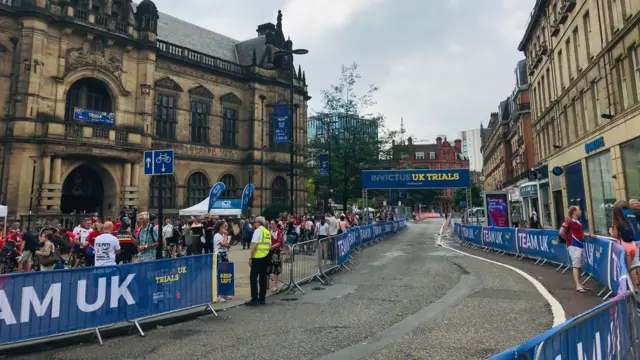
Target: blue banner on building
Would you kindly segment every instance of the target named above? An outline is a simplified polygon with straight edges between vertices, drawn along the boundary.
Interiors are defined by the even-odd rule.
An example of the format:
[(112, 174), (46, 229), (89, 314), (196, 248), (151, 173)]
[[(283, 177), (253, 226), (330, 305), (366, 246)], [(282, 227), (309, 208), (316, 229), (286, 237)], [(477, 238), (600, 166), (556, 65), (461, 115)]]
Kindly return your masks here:
[(439, 170), (421, 169), (419, 170), (372, 170), (362, 171), (362, 187), (366, 189), (414, 189), (437, 188), (465, 188), (470, 186), (470, 176), (469, 169), (455, 169)]
[(115, 113), (104, 112), (93, 110), (78, 108), (74, 108), (74, 112), (73, 116), (74, 120), (82, 121), (87, 122), (94, 124), (108, 125), (111, 126), (115, 124)]
[(253, 184), (249, 184), (245, 186), (245, 187), (242, 194), (242, 208), (243, 210), (248, 206), (249, 202), (252, 197), (255, 190), (255, 188)]
[(221, 182), (217, 182), (211, 189), (209, 195), (209, 201), (208, 208), (207, 212), (209, 212), (216, 207), (215, 206), (217, 200), (224, 192), (226, 188), (225, 184)]
[(319, 156), (320, 170), (320, 176), (321, 176), (325, 177), (330, 176), (330, 163), (329, 154), (320, 154)]
[(235, 284), (234, 267), (234, 263), (230, 262), (226, 262), (222, 263), (218, 263), (217, 266), (217, 292), (219, 296), (235, 296)]
[(289, 105), (287, 104), (274, 104), (274, 143), (288, 143), (290, 140), (289, 134), (290, 130)]

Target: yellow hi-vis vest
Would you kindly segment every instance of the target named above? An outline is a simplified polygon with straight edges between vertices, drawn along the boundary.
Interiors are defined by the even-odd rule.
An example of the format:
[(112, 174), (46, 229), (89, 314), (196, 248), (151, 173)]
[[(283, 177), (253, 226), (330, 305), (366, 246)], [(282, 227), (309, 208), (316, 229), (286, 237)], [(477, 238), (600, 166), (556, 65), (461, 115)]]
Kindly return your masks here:
[(263, 258), (267, 256), (270, 250), (271, 242), (271, 233), (265, 227), (261, 226), (256, 230), (261, 231), (261, 237), (256, 246), (256, 250), (254, 254), (253, 258)]

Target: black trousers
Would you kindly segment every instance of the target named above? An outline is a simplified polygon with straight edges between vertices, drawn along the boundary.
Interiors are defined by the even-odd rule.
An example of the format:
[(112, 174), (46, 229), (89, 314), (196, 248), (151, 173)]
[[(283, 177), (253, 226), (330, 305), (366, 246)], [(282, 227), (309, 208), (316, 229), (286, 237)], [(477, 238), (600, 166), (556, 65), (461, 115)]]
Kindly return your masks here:
[[(263, 258), (256, 258), (252, 259), (250, 274), (250, 281), (251, 297), (252, 301), (257, 301), (264, 302), (266, 295), (268, 283), (268, 267), (270, 258), (268, 256)], [(259, 286), (259, 292), (258, 289), (258, 284)]]

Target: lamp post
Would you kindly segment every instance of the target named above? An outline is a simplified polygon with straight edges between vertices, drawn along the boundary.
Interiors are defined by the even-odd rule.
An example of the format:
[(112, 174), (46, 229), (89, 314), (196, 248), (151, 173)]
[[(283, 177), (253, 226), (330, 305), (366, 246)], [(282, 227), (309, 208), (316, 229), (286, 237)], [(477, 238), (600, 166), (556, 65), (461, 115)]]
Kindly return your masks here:
[(297, 49), (293, 50), (281, 50), (276, 52), (275, 56), (290, 56), (291, 74), (290, 83), (289, 120), (290, 125), (289, 128), (289, 135), (290, 147), (289, 151), (290, 155), (290, 214), (295, 213), (294, 176), (295, 178), (294, 169), (294, 148), (295, 144), (294, 131), (293, 116), (295, 108), (294, 105), (295, 81), (295, 69), (293, 65), (293, 55), (303, 55), (308, 54), (309, 51), (305, 49)]
[(264, 212), (264, 200), (265, 196), (264, 185), (264, 157), (265, 147), (264, 142), (265, 130), (264, 107), (264, 103), (266, 99), (265, 95), (261, 94), (259, 97), (261, 101), (261, 159), (260, 182), (260, 191), (261, 205), (260, 203), (261, 208), (260, 213)]
[(36, 164), (38, 157), (36, 156), (32, 156), (29, 158), (33, 161), (32, 169), (31, 188), (30, 193), (29, 210), (27, 224), (27, 230), (30, 230), (31, 218), (32, 214), (33, 198), (34, 194), (35, 180)]

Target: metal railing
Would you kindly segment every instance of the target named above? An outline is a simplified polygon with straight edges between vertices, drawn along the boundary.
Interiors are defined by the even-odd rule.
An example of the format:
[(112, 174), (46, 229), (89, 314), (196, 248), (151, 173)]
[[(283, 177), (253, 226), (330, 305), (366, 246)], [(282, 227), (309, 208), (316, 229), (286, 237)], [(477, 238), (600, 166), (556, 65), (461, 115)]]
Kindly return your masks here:
[[(305, 293), (301, 286), (312, 281), (316, 280), (323, 284), (328, 284), (331, 280), (329, 276), (338, 270), (344, 270), (351, 271), (347, 264), (355, 265), (354, 259), (350, 254), (341, 264), (339, 258), (340, 246), (344, 246), (339, 241), (342, 235), (333, 235), (333, 236), (310, 240), (291, 245), (285, 245), (280, 256), (283, 262), (282, 272), (279, 276), (279, 282), (285, 285), (279, 291), (287, 291), (292, 294), (298, 291)], [(365, 248), (369, 247), (391, 236), (399, 234), (402, 229), (398, 229), (395, 233), (385, 234), (383, 230), (384, 236), (379, 236), (373, 237), (367, 240), (361, 239), (360, 243), (352, 250), (351, 254), (354, 254)]]

